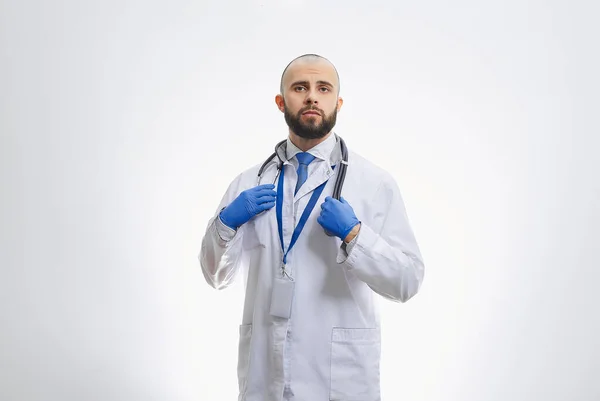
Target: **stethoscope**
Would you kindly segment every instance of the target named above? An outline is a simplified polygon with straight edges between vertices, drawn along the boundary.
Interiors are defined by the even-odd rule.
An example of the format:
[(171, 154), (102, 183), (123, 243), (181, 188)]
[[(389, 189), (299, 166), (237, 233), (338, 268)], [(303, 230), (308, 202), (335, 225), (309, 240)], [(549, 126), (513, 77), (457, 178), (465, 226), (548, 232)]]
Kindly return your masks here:
[[(340, 200), (341, 193), (345, 177), (348, 164), (348, 152), (344, 140), (336, 134), (334, 134), (338, 140), (340, 144), (342, 159), (339, 164), (339, 169), (332, 196), (335, 199)], [(277, 151), (279, 147), (285, 143), (288, 140), (286, 139), (279, 142), (275, 147), (275, 151), (262, 165), (258, 173), (258, 183), (259, 183), (264, 170), (274, 157), (277, 157), (279, 160), (277, 168), (278, 170), (273, 183), (274, 184), (282, 170), (284, 161), (282, 160)], [(327, 236), (331, 236), (334, 235), (326, 231)]]

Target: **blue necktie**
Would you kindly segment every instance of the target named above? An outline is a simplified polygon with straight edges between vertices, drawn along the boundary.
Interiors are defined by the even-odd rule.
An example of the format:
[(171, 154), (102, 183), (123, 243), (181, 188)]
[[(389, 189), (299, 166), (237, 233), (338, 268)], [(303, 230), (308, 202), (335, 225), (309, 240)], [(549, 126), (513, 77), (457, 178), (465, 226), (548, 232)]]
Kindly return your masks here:
[(295, 190), (295, 195), (299, 189), (306, 180), (308, 175), (308, 166), (316, 157), (306, 152), (296, 153), (296, 157), (299, 163), (298, 170), (297, 168), (298, 179)]

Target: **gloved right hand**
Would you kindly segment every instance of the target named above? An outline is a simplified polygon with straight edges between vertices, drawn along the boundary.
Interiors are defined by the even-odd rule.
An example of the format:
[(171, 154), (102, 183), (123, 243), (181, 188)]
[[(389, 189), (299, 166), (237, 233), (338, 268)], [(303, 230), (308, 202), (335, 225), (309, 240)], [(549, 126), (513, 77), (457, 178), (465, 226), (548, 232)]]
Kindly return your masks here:
[(229, 227), (235, 230), (255, 216), (260, 213), (271, 208), (275, 205), (276, 192), (274, 190), (275, 186), (272, 184), (265, 184), (251, 188), (240, 193), (236, 199), (220, 212), (220, 217), (222, 222)]

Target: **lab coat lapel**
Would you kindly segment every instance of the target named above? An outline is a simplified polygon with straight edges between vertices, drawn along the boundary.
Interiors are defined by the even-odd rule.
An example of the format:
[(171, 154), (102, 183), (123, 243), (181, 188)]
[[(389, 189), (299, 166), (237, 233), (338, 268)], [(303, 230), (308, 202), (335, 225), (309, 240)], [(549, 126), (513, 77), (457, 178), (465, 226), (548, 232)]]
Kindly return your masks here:
[(333, 176), (334, 172), (332, 168), (325, 162), (319, 159), (319, 164), (316, 170), (309, 176), (304, 184), (300, 188), (294, 198), (294, 202), (296, 202), (305, 195), (310, 193), (320, 185), (325, 182)]
[[(338, 164), (341, 159), (341, 152), (339, 143), (336, 143), (329, 157), (329, 162), (323, 162), (322, 159), (313, 161), (313, 163), (319, 163), (318, 168), (310, 175), (294, 197), (294, 203), (296, 202), (305, 195), (312, 192), (316, 188), (324, 182), (328, 180), (335, 175), (335, 171), (330, 166)], [(276, 149), (277, 154), (281, 160), (287, 160), (283, 163), (286, 165), (292, 165), (287, 159), (286, 152), (285, 143)]]

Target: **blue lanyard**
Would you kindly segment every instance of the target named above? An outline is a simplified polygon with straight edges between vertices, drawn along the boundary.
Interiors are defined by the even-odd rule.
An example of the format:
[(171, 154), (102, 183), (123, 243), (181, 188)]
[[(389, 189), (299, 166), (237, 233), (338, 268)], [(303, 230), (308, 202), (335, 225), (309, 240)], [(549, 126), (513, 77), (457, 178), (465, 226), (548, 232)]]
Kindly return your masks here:
[[(323, 183), (318, 187), (314, 191), (301, 217), (299, 222), (294, 231), (287, 251), (285, 251), (283, 238), (282, 217), (283, 194), (284, 182), (284, 170), (283, 172), (284, 165), (279, 175), (278, 187), (277, 187), (276, 210), (276, 215), (277, 219), (280, 242), (283, 253), (284, 251), (283, 264), (286, 265), (287, 255), (293, 247), (301, 233), (308, 218), (315, 206), (317, 201), (321, 194), (328, 180)], [(333, 166), (334, 170), (335, 166)]]

